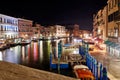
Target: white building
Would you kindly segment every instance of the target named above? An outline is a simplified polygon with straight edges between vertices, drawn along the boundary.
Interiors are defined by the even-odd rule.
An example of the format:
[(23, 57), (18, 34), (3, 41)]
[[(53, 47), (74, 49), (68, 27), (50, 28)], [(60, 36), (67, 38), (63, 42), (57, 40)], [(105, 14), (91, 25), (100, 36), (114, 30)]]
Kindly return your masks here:
[(55, 25), (55, 29), (56, 27), (55, 32), (56, 35), (54, 36), (59, 37), (65, 37), (66, 36), (65, 27), (60, 25)]
[(0, 38), (17, 38), (18, 36), (18, 19), (13, 17), (1, 14), (0, 15)]
[(66, 37), (66, 31), (65, 26), (57, 25), (53, 25), (55, 26), (49, 26), (46, 28), (44, 28), (44, 32), (43, 33), (42, 32), (43, 36), (50, 37), (57, 37), (55, 38), (62, 37)]

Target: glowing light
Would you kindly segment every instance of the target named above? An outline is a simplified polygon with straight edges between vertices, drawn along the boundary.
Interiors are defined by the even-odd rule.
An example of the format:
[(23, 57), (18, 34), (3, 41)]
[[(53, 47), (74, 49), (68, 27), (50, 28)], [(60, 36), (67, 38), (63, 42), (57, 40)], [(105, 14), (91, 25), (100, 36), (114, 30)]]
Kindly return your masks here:
[(40, 60), (42, 63), (43, 57), (43, 44), (42, 46), (43, 42), (41, 40), (39, 45), (40, 45), (39, 53), (40, 51)]
[(24, 62), (25, 58), (25, 47), (23, 45), (22, 50), (22, 59)]
[(74, 43), (75, 42), (78, 40), (74, 39)]
[(13, 51), (13, 48), (10, 48), (10, 51)]
[(2, 52), (0, 52), (0, 61), (4, 60), (2, 58)]
[(76, 54), (76, 51), (73, 51), (74, 54)]
[(36, 39), (37, 37), (36, 36), (32, 37)]
[(26, 34), (25, 36), (27, 37), (29, 35)]
[(34, 60), (37, 61), (38, 57), (38, 47), (37, 43), (34, 43)]
[(72, 54), (79, 54), (79, 50), (74, 50)]

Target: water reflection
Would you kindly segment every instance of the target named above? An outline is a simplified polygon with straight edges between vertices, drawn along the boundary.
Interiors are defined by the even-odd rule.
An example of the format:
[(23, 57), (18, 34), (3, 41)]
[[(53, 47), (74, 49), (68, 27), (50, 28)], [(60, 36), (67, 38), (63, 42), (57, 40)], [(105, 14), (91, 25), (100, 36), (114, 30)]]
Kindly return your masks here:
[[(50, 71), (50, 66), (49, 68), (50, 60), (49, 62), (50, 58), (50, 53), (54, 54), (54, 57), (52, 58), (57, 58), (58, 56), (58, 46), (57, 48), (59, 40), (55, 40), (53, 41), (45, 41), (31, 42), (31, 44), (24, 46), (20, 46), (12, 47), (9, 49), (2, 51), (0, 51), (0, 60), (9, 62), (23, 65), (38, 69), (40, 69)], [(68, 68), (67, 70), (61, 70), (60, 72), (62, 73), (59, 73), (67, 76), (72, 76), (70, 77), (74, 76), (72, 70), (71, 72)], [(67, 38), (61, 41), (63, 41), (63, 44), (72, 42), (72, 38), (69, 39)], [(52, 70), (52, 72), (57, 72), (55, 73), (59, 72), (56, 70)]]
[(42, 65), (44, 65), (44, 68), (42, 69), (48, 69), (49, 71), (49, 66), (50, 54), (50, 41), (44, 41), (43, 44), (43, 53), (44, 51), (43, 58)]
[(25, 47), (22, 47), (22, 52), (21, 50), (22, 54), (21, 57), (23, 62), (25, 62)]
[(19, 51), (18, 47), (14, 47), (12, 48), (11, 48), (1, 52), (3, 56), (3, 61), (11, 62), (16, 63), (18, 63), (19, 64), (21, 60), (20, 55), (18, 52), (19, 52)]
[(44, 41), (39, 41), (39, 52), (40, 54), (39, 55), (40, 63), (44, 62), (43, 61), (43, 44), (42, 46), (43, 42)]
[[(45, 70), (49, 70), (49, 64), (50, 56), (50, 52), (52, 52), (52, 50), (54, 51), (53, 49), (55, 49), (55, 54), (56, 53), (55, 57), (57, 57), (57, 45), (58, 41), (55, 41), (55, 46), (51, 46), (51, 41), (40, 41), (36, 42), (31, 42), (31, 44), (24, 46), (20, 46), (12, 47), (9, 49), (2, 51), (0, 51), (0, 60), (9, 62), (13, 63), (20, 64), (34, 68)], [(65, 42), (63, 43), (69, 42), (69, 38), (66, 42), (66, 40), (64, 40)]]
[(34, 56), (33, 54), (34, 58), (35, 63), (38, 59), (38, 47), (37, 43), (34, 43), (33, 47), (34, 51), (33, 49)]
[(35, 68), (48, 70), (49, 68), (49, 62), (50, 46), (50, 41), (40, 41), (38, 42), (32, 42), (31, 44), (24, 46), (20, 46), (12, 47), (9, 49), (3, 50), (5, 51), (0, 51), (0, 60), (9, 62), (13, 63), (20, 64), (31, 67)]

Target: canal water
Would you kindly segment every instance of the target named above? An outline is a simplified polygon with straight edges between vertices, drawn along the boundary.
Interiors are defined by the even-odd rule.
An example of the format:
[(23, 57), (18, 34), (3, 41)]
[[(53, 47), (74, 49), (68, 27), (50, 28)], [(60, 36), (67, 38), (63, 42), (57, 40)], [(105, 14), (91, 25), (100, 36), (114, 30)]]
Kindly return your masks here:
[(13, 47), (9, 48), (11, 49), (7, 49), (5, 50), (0, 52), (1, 56), (1, 60), (4, 61), (10, 62), (23, 65), (28, 66), (33, 68), (42, 69), (49, 70), (49, 56), (50, 50), (49, 50), (50, 48), (49, 43), (50, 45), (50, 41), (41, 41), (37, 42), (32, 42), (32, 43), (25, 46), (20, 46), (20, 45)]
[[(40, 41), (36, 42), (30, 42), (32, 43), (25, 46), (17, 45), (19, 46), (12, 47), (3, 51), (0, 51), (0, 59), (1, 61), (5, 61), (13, 63), (19, 64), (30, 67), (37, 69), (48, 71), (52, 72), (57, 73), (57, 70), (50, 70), (49, 63), (50, 65), (49, 61), (50, 63), (50, 53), (51, 49), (52, 49), (50, 45), (51, 43), (51, 41)], [(72, 71), (73, 70), (66, 69), (68, 70), (63, 70), (59, 71), (62, 72), (60, 73), (67, 76), (74, 77), (74, 75)], [(65, 42), (63, 43), (69, 42), (65, 40)]]

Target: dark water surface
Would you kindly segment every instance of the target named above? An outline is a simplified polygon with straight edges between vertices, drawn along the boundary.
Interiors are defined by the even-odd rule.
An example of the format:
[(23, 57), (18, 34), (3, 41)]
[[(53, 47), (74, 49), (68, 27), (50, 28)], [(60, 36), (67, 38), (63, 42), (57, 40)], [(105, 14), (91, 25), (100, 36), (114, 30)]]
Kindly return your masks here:
[[(19, 64), (30, 67), (37, 69), (45, 70), (48, 71), (56, 73), (58, 73), (58, 71), (56, 70), (50, 70), (49, 64), (50, 64), (49, 62), (50, 58), (50, 54), (51, 48), (50, 43), (51, 45), (51, 41), (40, 41), (36, 42), (30, 42), (32, 43), (25, 46), (23, 46), (17, 45), (19, 46), (12, 47), (9, 49), (3, 50), (5, 51), (0, 51), (0, 59), (1, 61), (5, 61), (13, 63)], [(65, 70), (61, 70), (60, 73), (61, 74), (72, 77), (75, 77), (72, 70), (71, 69), (67, 69)]]

